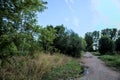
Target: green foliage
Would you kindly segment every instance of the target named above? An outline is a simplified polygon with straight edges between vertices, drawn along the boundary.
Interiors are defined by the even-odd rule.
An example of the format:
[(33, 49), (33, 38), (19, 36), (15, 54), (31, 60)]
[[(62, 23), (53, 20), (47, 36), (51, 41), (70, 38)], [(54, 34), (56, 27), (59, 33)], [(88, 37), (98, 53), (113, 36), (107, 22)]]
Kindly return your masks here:
[(0, 38), (0, 59), (4, 59), (4, 58), (9, 56), (9, 55), (13, 56), (11, 55), (16, 55), (18, 50), (17, 51), (17, 46), (15, 44), (12, 40), (11, 36), (7, 35), (2, 35)]
[(106, 55), (99, 57), (104, 61), (105, 61), (106, 64), (111, 67), (115, 67), (116, 69), (120, 70), (120, 66), (119, 68), (120, 64), (120, 55)]
[(74, 32), (73, 31), (65, 30), (64, 26), (62, 25), (57, 26), (55, 27), (56, 33), (56, 37), (54, 41), (54, 45), (56, 49), (57, 48), (59, 50), (61, 51), (59, 52), (75, 57), (80, 57), (81, 55), (81, 51), (84, 50), (84, 49), (86, 45), (85, 41)]
[(81, 47), (82, 45), (82, 50), (85, 51), (86, 49), (86, 45), (87, 47), (86, 41), (82, 38), (81, 37), (82, 43)]
[(51, 52), (52, 51), (54, 47), (53, 46), (53, 42), (56, 36), (55, 35), (56, 30), (52, 27), (50, 26), (45, 27), (47, 28), (42, 28), (40, 33), (39, 40), (40, 43), (45, 51), (47, 51)]
[[(69, 55), (75, 57), (80, 57), (82, 49), (83, 50), (85, 50), (86, 42), (74, 32), (66, 30), (64, 26), (62, 25), (58, 26), (54, 28), (52, 25), (42, 28), (41, 27), (37, 25), (36, 15), (37, 12), (41, 12), (45, 9), (46, 9), (45, 5), (48, 3), (42, 0), (0, 0), (0, 64), (4, 66), (0, 66), (0, 79), (5, 80), (16, 80), (14, 79), (22, 80), (38, 80), (42, 78), (43, 74), (47, 74), (52, 67), (53, 69), (53, 63), (56, 67), (56, 65), (60, 65), (63, 64), (63, 61), (68, 59), (59, 58), (55, 56), (44, 56), (40, 57), (40, 61), (38, 62), (34, 59), (33, 61), (34, 56), (34, 52), (40, 51), (41, 50), (43, 51), (52, 53), (56, 51), (56, 50), (60, 50), (61, 53)], [(66, 73), (65, 77), (75, 77), (75, 75), (80, 73), (81, 72), (81, 68), (78, 62), (71, 62), (59, 68), (54, 68), (55, 74), (57, 70), (61, 70), (60, 75), (60, 76)], [(58, 60), (58, 63), (55, 63), (55, 60)], [(58, 75), (59, 77), (59, 73), (58, 71)], [(42, 61), (44, 62), (39, 62)]]
[(93, 41), (93, 46), (95, 47), (94, 50), (98, 50), (98, 41), (100, 36), (99, 31), (95, 31), (92, 33)]
[(91, 32), (87, 32), (85, 35), (85, 40), (87, 44), (86, 49), (88, 51), (93, 51), (93, 40), (92, 33)]
[(54, 39), (54, 44), (55, 48), (59, 49), (61, 51), (59, 52), (65, 53), (64, 50), (66, 46), (67, 42), (66, 43), (67, 39), (67, 33), (65, 31), (65, 27), (62, 25), (58, 25), (60, 26), (56, 26), (54, 29), (56, 30), (55, 36), (57, 37)]
[(82, 42), (82, 38), (79, 37), (76, 33), (72, 32), (71, 31), (69, 38), (68, 37), (68, 42), (69, 42), (67, 46), (68, 48), (67, 53), (68, 55), (72, 55), (74, 57), (80, 57), (81, 56), (81, 52), (83, 49), (82, 50), (83, 47)]
[(92, 52), (92, 54), (96, 56), (100, 56), (100, 53), (98, 52)]
[(83, 71), (83, 68), (81, 67), (80, 66), (79, 62), (78, 62), (74, 60), (62, 66), (57, 68), (53, 68), (51, 72), (49, 72), (49, 74), (44, 76), (42, 80), (53, 80), (64, 79), (65, 80), (70, 79), (74, 78), (72, 79), (79, 77)]
[(108, 53), (113, 53), (114, 49), (114, 43), (111, 39), (106, 36), (104, 36), (100, 38), (99, 43), (99, 51), (101, 54), (102, 55)]
[(109, 37), (110, 39), (115, 40), (116, 38), (117, 33), (117, 29), (115, 28), (111, 29), (107, 28), (108, 29), (103, 29), (101, 32), (102, 35), (105, 36)]
[(116, 40), (115, 45), (115, 50), (118, 52), (120, 52), (120, 37)]
[(42, 12), (45, 8), (46, 10), (45, 4), (47, 3), (41, 0), (0, 0), (0, 60), (3, 57), (7, 57), (11, 56), (16, 55), (16, 53), (22, 54), (21, 53), (25, 54), (30, 52), (28, 51), (30, 50), (32, 45), (31, 43), (34, 42), (33, 37), (34, 29), (36, 25), (36, 12)]

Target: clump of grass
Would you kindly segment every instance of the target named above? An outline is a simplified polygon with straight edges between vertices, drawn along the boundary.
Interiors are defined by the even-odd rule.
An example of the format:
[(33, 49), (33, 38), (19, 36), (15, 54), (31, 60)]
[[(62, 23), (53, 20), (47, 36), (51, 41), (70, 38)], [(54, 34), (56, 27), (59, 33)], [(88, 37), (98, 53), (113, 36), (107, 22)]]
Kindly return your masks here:
[[(9, 63), (8, 63), (3, 67), (0, 66), (0, 80), (44, 80), (43, 77), (47, 80), (51, 79), (50, 76), (54, 76), (56, 74), (57, 74), (62, 77), (62, 74), (64, 77), (65, 73), (74, 74), (67, 69), (69, 69), (75, 73), (76, 73), (75, 76), (78, 73), (77, 70), (80, 71), (81, 71), (81, 68), (78, 68), (79, 65), (79, 67), (81, 66), (71, 60), (73, 60), (73, 58), (60, 54), (55, 54), (53, 55), (41, 53), (40, 54), (34, 57), (34, 58), (30, 56), (13, 56), (13, 57), (8, 59)], [(60, 70), (62, 72), (58, 73), (60, 72), (56, 72)], [(71, 70), (74, 69), (76, 70)], [(49, 76), (48, 78), (47, 75), (48, 76)], [(45, 77), (47, 77), (46, 79)], [(57, 77), (58, 79), (58, 76)]]
[(92, 52), (92, 54), (96, 56), (100, 56), (100, 53), (98, 52)]
[(35, 79), (33, 78), (37, 79), (36, 74), (35, 76), (36, 72), (36, 66), (34, 62), (30, 57), (26, 56), (27, 57), (23, 56), (25, 57), (21, 56), (19, 57), (13, 57), (8, 59), (9, 61), (9, 63), (7, 63), (3, 66), (5, 67), (1, 67), (0, 65), (0, 80), (17, 80), (15, 79), (20, 80)]
[(44, 77), (43, 76), (43, 80), (60, 80), (58, 79), (67, 80), (73, 78), (75, 78), (80, 77), (83, 71), (82, 67), (80, 65), (77, 61), (73, 60), (74, 61), (69, 62), (66, 64), (62, 66), (55, 68), (53, 68), (51, 72)]
[(106, 64), (111, 67), (115, 67), (116, 69), (120, 70), (120, 55), (104, 55), (100, 57), (103, 61), (105, 61)]

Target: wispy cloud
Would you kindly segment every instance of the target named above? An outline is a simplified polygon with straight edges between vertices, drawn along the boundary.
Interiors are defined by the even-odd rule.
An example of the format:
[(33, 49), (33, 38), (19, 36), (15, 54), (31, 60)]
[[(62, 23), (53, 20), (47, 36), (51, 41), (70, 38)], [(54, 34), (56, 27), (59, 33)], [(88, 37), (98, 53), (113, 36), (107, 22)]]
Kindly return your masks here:
[[(93, 15), (93, 21), (92, 19), (93, 25), (97, 25), (101, 24), (108, 25), (109, 24), (110, 16), (108, 16), (109, 12), (103, 10), (105, 9), (106, 9), (106, 6), (101, 3), (106, 2), (103, 0), (91, 0), (91, 9), (93, 13), (94, 17)], [(106, 12), (107, 12), (107, 13), (106, 14)], [(104, 9), (103, 9), (103, 8), (104, 8)]]
[(71, 11), (72, 12), (74, 12), (74, 8), (71, 6), (76, 2), (73, 0), (65, 0), (65, 2), (68, 7)]
[(80, 22), (78, 17), (76, 16), (76, 12), (74, 6), (75, 5), (77, 0), (64, 0), (65, 2), (72, 14), (71, 13), (71, 17), (67, 18), (64, 18), (65, 22), (70, 23), (72, 23), (74, 27), (78, 28), (80, 26)]

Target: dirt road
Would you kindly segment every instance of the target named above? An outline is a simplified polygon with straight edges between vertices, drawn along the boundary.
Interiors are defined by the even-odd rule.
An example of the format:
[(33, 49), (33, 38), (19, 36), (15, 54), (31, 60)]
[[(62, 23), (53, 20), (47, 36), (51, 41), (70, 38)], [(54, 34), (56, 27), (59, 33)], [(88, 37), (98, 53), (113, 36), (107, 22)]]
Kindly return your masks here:
[(104, 62), (99, 59), (95, 56), (94, 57), (91, 53), (87, 52), (85, 52), (87, 53), (83, 56), (82, 61), (85, 63), (83, 64), (89, 68), (85, 68), (85, 75), (81, 78), (75, 80), (120, 80), (120, 73), (117, 72), (111, 69), (106, 66), (105, 66)]

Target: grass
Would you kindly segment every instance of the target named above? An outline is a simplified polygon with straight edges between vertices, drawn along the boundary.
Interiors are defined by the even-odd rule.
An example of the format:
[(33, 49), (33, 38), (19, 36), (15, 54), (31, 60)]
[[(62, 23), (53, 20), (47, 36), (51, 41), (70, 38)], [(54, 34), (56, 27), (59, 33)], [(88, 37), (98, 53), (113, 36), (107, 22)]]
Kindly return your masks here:
[(80, 74), (81, 74), (82, 70), (81, 66), (80, 66), (78, 61), (72, 58), (61, 54), (56, 54), (52, 55), (48, 54), (41, 53), (37, 54), (34, 58), (30, 56), (13, 56), (13, 57), (8, 59), (9, 61), (9, 63), (8, 63), (3, 67), (0, 66), (0, 80), (57, 80), (61, 78), (63, 78), (76, 77)]
[(73, 61), (70, 62), (60, 67), (56, 68), (53, 69), (47, 76), (42, 79), (45, 80), (56, 80), (63, 79), (64, 80), (74, 78), (80, 77), (80, 75), (81, 75), (83, 71), (82, 68), (81, 68), (79, 63), (73, 60)]
[(96, 56), (100, 56), (100, 53), (98, 52), (91, 52), (92, 54)]
[(120, 70), (120, 55), (104, 55), (99, 58), (102, 59), (108, 66), (118, 69), (116, 70)]

